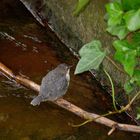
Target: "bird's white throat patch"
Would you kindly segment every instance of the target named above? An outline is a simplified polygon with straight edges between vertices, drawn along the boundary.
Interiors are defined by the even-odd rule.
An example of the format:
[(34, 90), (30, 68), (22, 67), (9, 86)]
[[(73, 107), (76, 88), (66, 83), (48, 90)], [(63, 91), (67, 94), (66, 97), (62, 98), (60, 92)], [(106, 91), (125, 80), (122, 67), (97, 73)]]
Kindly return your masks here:
[(70, 73), (69, 75), (70, 70), (71, 69), (69, 69), (66, 74), (66, 78), (69, 82), (70, 78)]

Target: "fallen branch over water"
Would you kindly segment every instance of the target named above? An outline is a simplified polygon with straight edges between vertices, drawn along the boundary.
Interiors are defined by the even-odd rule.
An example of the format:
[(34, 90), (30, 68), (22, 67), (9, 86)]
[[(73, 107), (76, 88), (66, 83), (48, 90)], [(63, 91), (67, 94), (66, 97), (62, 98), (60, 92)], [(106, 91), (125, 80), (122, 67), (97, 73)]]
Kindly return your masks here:
[[(102, 117), (99, 115), (92, 113), (86, 111), (61, 98), (52, 102), (59, 106), (67, 110), (84, 119), (89, 120), (93, 120), (97, 123), (98, 123), (102, 124), (111, 128), (111, 129), (108, 133), (108, 135), (112, 134), (116, 129), (125, 131), (132, 132), (140, 133), (140, 127), (135, 125), (131, 125), (118, 123), (105, 117)], [(12, 80), (14, 80), (18, 83), (26, 87), (35, 91), (39, 92), (40, 88), (40, 86), (34, 82), (19, 75), (15, 75), (12, 71), (3, 64), (0, 61), (0, 70), (4, 75)], [(97, 118), (99, 119), (96, 119)]]

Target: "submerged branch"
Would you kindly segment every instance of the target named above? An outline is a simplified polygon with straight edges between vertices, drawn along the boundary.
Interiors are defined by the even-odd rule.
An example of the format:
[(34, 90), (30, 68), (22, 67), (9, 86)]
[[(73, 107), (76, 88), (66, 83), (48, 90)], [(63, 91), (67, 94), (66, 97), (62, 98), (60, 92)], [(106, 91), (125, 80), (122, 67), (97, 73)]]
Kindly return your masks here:
[[(69, 102), (61, 98), (54, 101), (52, 102), (59, 106), (67, 110), (84, 119), (89, 120), (93, 120), (97, 123), (99, 123), (109, 127), (113, 129), (113, 130), (116, 129), (126, 131), (140, 133), (140, 127), (135, 125), (131, 125), (118, 123), (105, 117), (100, 117), (102, 116), (92, 113), (88, 112)], [(22, 78), (24, 77), (18, 75), (14, 75), (14, 73), (4, 65), (0, 62), (0, 71), (4, 73), (4, 75), (6, 75), (12, 79), (10, 80), (15, 80), (17, 83), (21, 84), (26, 87), (38, 92), (39, 92), (40, 88), (40, 86), (34, 82), (25, 78)], [(112, 131), (108, 134), (110, 134), (114, 131)], [(116, 127), (114, 129), (114, 126), (118, 126)], [(99, 119), (96, 119), (97, 118)]]

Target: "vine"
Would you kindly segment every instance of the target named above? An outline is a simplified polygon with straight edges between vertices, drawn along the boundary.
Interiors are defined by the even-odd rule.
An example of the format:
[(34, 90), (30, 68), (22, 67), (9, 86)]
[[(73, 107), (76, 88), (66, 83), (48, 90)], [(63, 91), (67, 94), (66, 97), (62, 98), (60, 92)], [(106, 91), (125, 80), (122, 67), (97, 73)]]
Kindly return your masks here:
[(112, 98), (113, 104), (115, 111), (119, 111), (118, 110), (115, 103), (115, 94), (114, 85), (110, 75), (109, 74), (105, 69), (103, 69), (109, 80), (111, 85), (112, 91)]
[[(113, 60), (109, 58), (107, 52), (103, 50), (101, 42), (98, 40), (94, 40), (84, 45), (79, 52), (81, 58), (78, 63), (74, 74), (78, 74), (83, 72), (89, 70), (93, 69), (98, 70), (104, 58), (107, 58), (116, 68), (122, 72), (127, 74), (128, 75), (128, 79), (124, 85), (124, 89), (127, 95), (129, 95), (138, 87), (140, 87), (140, 67), (139, 63), (140, 55), (140, 30), (139, 32), (140, 26), (140, 1), (138, 0), (113, 0), (113, 1), (105, 5), (106, 11), (106, 15), (107, 27), (106, 31), (110, 33), (110, 35), (115, 36), (118, 38), (112, 43), (115, 50), (114, 59), (114, 60), (119, 62), (123, 67), (123, 70), (117, 66), (117, 65)], [(115, 96), (113, 83), (109, 74), (105, 71), (111, 83), (112, 89), (112, 91), (113, 105), (116, 111), (117, 112), (118, 112), (115, 104)], [(80, 7), (82, 3), (84, 8), (89, 2), (88, 0), (80, 0), (78, 1), (78, 5), (82, 10), (82, 6)], [(137, 118), (138, 120), (140, 117), (140, 113), (139, 113)]]
[[(73, 127), (79, 127), (91, 122), (96, 120), (102, 117), (105, 117), (110, 115), (119, 114), (128, 110), (130, 109), (128, 108), (130, 108), (132, 104), (135, 100), (140, 94), (140, 91), (136, 93), (134, 97), (131, 99), (127, 105), (123, 107), (119, 110), (117, 108), (115, 102), (115, 96), (114, 85), (110, 76), (109, 73), (108, 74), (104, 68), (105, 75), (106, 74), (110, 81), (112, 86), (112, 94), (113, 104), (115, 111), (109, 111), (109, 112), (99, 116), (100, 117), (95, 117), (97, 118), (87, 120), (80, 124), (75, 124), (77, 125), (73, 124), (69, 124)], [(140, 113), (139, 115), (138, 113), (137, 118), (139, 118)]]

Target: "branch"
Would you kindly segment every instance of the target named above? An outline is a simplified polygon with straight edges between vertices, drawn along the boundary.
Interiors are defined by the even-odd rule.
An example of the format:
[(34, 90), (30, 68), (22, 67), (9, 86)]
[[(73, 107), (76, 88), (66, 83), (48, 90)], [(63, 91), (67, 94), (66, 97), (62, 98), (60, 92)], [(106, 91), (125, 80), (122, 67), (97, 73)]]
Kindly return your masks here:
[[(107, 134), (111, 134), (115, 129), (126, 131), (140, 133), (140, 127), (135, 125), (131, 125), (118, 123), (105, 117), (100, 117), (102, 116), (92, 113), (88, 112), (82, 109), (67, 101), (61, 98), (60, 98), (55, 101), (53, 101), (53, 103), (67, 110), (84, 119), (89, 120), (93, 120), (97, 123), (99, 123), (111, 128), (111, 131)], [(18, 75), (14, 75), (14, 73), (4, 65), (0, 62), (0, 71), (5, 75), (3, 76), (9, 77), (12, 79), (10, 80), (15, 80), (16, 82), (21, 84), (26, 87), (38, 92), (39, 92), (40, 88), (40, 86), (34, 82), (25, 78), (22, 78), (24, 77)], [(97, 119), (94, 118), (99, 118)]]

